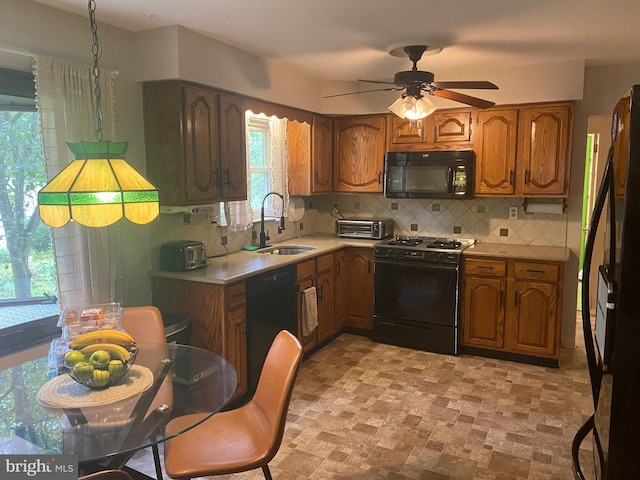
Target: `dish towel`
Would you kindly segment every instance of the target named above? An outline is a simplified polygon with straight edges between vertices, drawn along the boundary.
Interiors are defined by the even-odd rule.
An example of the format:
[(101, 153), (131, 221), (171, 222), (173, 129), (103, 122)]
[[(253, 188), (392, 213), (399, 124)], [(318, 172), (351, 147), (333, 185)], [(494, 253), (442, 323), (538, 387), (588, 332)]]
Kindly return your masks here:
[(318, 325), (317, 315), (317, 296), (316, 287), (310, 287), (302, 291), (302, 332), (303, 336), (309, 336)]

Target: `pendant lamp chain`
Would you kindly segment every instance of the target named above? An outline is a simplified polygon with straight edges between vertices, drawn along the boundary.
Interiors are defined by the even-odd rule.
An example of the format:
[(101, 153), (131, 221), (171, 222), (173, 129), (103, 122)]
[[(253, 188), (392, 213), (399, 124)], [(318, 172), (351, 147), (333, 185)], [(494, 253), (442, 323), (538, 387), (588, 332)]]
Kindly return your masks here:
[(102, 126), (101, 98), (100, 77), (100, 70), (98, 62), (102, 55), (100, 43), (97, 32), (97, 25), (95, 19), (95, 11), (96, 5), (95, 0), (89, 0), (88, 4), (90, 25), (92, 36), (92, 46), (93, 60), (94, 60), (92, 72), (94, 79), (94, 87), (96, 119), (96, 138), (99, 143), (103, 139)]

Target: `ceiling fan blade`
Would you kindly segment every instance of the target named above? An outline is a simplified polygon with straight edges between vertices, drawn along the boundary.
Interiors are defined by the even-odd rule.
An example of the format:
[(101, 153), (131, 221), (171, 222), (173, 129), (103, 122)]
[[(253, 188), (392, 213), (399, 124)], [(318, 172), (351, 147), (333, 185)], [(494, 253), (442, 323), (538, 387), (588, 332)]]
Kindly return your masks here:
[(385, 88), (369, 90), (360, 91), (352, 92), (323, 96), (322, 98), (328, 98), (352, 95), (364, 93), (377, 92), (384, 91), (403, 90), (403, 88), (397, 87), (388, 87), (390, 88)]
[(492, 102), (478, 98), (447, 90), (436, 89), (431, 92), (432, 95), (463, 103), (482, 109), (489, 108), (495, 105), (495, 102)]
[(447, 82), (433, 82), (431, 83), (434, 87), (442, 89), (492, 89), (496, 90), (500, 88), (493, 83), (486, 81), (451, 81)]
[(394, 81), (390, 80), (371, 80), (359, 79), (356, 81), (363, 82), (378, 84), (384, 84), (395, 85)]

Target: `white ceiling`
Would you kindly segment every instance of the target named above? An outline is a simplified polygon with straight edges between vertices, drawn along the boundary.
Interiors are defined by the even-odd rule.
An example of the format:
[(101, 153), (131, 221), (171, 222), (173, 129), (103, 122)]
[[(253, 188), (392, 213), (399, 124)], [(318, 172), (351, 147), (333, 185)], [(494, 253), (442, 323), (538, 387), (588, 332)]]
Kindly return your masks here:
[[(453, 80), (451, 73), (585, 59), (586, 66), (640, 62), (640, 1), (632, 0), (385, 0), (96, 0), (96, 18), (98, 23), (108, 23), (134, 32), (164, 26), (177, 24), (264, 57), (283, 60), (295, 65), (316, 77), (329, 80), (390, 79), (396, 71), (409, 69), (411, 65), (407, 59), (392, 57), (386, 51), (388, 45), (400, 43), (422, 43), (443, 47), (440, 54), (423, 58), (418, 67), (436, 73), (436, 80)], [(87, 0), (35, 0), (42, 3), (87, 17)]]

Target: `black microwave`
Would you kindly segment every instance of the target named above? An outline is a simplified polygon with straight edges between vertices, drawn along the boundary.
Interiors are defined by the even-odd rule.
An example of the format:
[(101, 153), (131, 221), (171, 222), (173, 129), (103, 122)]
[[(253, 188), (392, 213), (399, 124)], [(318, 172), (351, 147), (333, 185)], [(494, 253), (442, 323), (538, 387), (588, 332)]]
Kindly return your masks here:
[(474, 197), (475, 153), (470, 149), (460, 151), (427, 151), (405, 152), (386, 152), (385, 157), (384, 182), (384, 196), (390, 198), (407, 198), (466, 199)]

